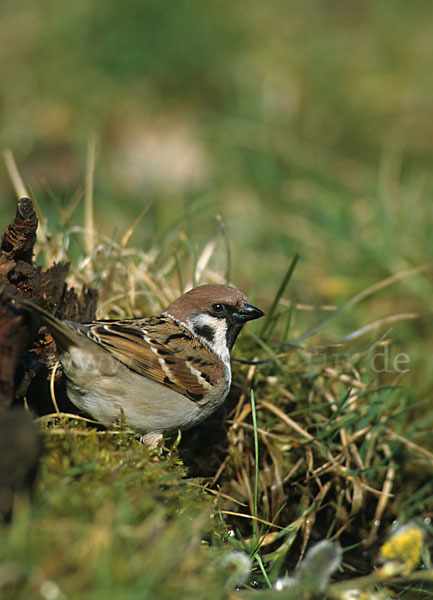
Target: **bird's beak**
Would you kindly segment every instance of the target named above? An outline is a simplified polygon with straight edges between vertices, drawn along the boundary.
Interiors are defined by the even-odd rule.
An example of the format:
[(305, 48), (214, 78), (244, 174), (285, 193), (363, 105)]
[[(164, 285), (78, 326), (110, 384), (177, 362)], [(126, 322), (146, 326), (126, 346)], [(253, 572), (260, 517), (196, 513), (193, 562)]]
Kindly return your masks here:
[(240, 321), (244, 322), (257, 319), (265, 315), (265, 313), (260, 309), (244, 301), (242, 308), (237, 312), (237, 316)]

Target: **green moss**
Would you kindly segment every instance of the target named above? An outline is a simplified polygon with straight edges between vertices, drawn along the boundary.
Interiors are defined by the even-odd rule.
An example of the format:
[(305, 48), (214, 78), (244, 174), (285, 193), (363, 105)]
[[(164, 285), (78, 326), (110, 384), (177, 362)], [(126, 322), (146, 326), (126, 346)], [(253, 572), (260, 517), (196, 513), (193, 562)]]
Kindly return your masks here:
[[(12, 523), (0, 530), (0, 587), (3, 598), (17, 599), (43, 596), (52, 592), (54, 597), (83, 598), (91, 597), (120, 598), (170, 598), (176, 589), (176, 597), (219, 598), (216, 570), (212, 566), (215, 551), (201, 541), (204, 536), (221, 540), (226, 536), (220, 520), (210, 518), (214, 501), (185, 478), (186, 472), (175, 450), (158, 454), (146, 448), (127, 432), (109, 432), (86, 429), (81, 422), (62, 421), (54, 428), (44, 428), (45, 451), (31, 509), (26, 503), (16, 508)], [(7, 568), (12, 576), (9, 583), (1, 576), (2, 570)], [(203, 576), (207, 583), (204, 589), (200, 589)]]

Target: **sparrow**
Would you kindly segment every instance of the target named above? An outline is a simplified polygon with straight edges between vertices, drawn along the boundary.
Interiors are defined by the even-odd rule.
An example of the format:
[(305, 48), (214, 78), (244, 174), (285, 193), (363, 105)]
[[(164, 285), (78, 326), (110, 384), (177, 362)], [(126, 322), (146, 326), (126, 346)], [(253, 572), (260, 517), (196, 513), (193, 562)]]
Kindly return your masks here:
[(85, 323), (79, 323), (59, 319), (29, 300), (14, 298), (15, 302), (37, 316), (40, 322), (47, 327), (55, 340), (66, 380), (67, 395), (75, 406), (104, 424), (123, 423), (141, 435), (141, 441), (150, 446), (156, 446), (165, 435), (188, 429), (200, 423), (218, 409), (227, 397), (231, 384), (230, 352), (244, 324), (265, 315), (262, 310), (248, 303), (246, 296), (233, 286), (210, 284), (196, 287), (185, 293), (156, 316), (121, 320), (102, 320)]

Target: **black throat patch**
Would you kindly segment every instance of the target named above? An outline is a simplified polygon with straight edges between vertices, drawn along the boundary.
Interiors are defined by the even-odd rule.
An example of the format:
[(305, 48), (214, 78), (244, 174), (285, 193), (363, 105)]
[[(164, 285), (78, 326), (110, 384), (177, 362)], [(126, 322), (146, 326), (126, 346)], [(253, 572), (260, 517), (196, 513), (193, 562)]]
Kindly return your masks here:
[(243, 324), (238, 322), (233, 322), (228, 324), (230, 325), (227, 327), (226, 336), (226, 340), (229, 351), (231, 351), (236, 340), (243, 326)]

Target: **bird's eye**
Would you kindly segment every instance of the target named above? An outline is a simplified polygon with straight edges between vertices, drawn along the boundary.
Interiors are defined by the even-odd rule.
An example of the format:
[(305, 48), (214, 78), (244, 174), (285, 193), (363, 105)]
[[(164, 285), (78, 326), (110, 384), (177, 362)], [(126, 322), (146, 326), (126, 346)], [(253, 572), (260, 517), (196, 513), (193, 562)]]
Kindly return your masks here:
[(224, 310), (224, 305), (221, 303), (213, 303), (211, 306), (212, 311), (215, 313), (222, 313)]

